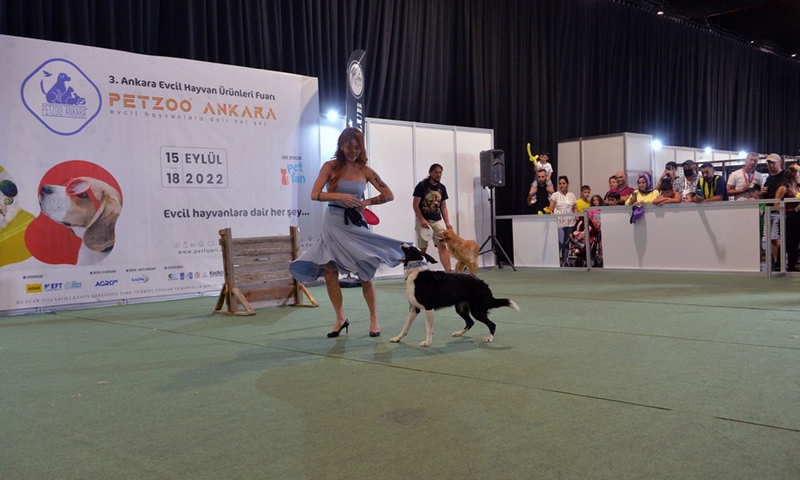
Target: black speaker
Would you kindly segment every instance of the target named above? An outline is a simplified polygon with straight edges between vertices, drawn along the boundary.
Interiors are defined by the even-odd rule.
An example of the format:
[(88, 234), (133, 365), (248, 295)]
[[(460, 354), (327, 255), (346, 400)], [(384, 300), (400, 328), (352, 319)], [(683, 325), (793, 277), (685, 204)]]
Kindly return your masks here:
[(504, 151), (495, 149), (480, 152), (480, 181), (481, 187), (501, 187), (505, 185), (505, 170)]

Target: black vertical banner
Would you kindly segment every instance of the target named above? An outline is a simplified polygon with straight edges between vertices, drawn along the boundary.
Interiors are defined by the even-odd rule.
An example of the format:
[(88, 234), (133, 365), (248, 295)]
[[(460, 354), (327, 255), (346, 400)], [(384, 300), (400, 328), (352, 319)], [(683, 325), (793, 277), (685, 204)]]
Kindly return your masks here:
[(349, 58), (347, 68), (347, 84), (346, 123), (347, 127), (355, 127), (363, 132), (365, 111), (364, 104), (364, 93), (365, 85), (363, 65), (362, 61), (366, 53), (364, 50), (359, 49), (354, 51)]

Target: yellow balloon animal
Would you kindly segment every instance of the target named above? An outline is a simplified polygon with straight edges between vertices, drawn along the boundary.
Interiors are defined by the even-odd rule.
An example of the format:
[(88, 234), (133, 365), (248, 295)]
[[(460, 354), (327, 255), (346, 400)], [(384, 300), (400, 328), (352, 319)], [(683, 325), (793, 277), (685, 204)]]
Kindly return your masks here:
[(527, 152), (530, 160), (534, 165), (534, 169), (537, 167), (539, 155), (535, 155), (535, 156), (532, 154), (531, 149), (530, 143), (527, 143)]

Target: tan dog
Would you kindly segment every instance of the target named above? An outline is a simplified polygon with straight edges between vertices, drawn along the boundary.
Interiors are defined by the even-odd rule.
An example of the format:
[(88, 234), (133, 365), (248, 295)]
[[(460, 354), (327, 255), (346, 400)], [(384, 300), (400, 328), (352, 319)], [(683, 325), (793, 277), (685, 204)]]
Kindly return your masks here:
[(458, 260), (454, 271), (461, 274), (466, 268), (472, 276), (477, 274), (478, 266), (477, 261), (479, 253), (479, 246), (477, 242), (473, 240), (466, 240), (458, 236), (453, 229), (448, 228), (439, 235), (442, 240), (446, 243), (452, 255)]
[(77, 260), (77, 265), (89, 265), (99, 262), (109, 254), (115, 243), (115, 233), (114, 228), (121, 211), (122, 201), (119, 192), (107, 183), (91, 177), (75, 177), (63, 185), (42, 185), (39, 197), (41, 211), (53, 220), (71, 228), (76, 235), (82, 238), (83, 242)]

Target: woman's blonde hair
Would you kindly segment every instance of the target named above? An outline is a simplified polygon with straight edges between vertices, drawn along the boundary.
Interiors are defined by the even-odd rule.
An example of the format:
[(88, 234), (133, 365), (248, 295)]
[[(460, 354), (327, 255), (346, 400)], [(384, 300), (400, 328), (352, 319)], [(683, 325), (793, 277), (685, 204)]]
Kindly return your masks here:
[(363, 170), (368, 161), (362, 132), (358, 129), (354, 127), (348, 127), (343, 130), (337, 141), (337, 149), (334, 156), (333, 170), (328, 182), (328, 191), (336, 191), (339, 179), (347, 164), (347, 160), (341, 147), (355, 139), (360, 148), (360, 152), (359, 156), (355, 161)]

